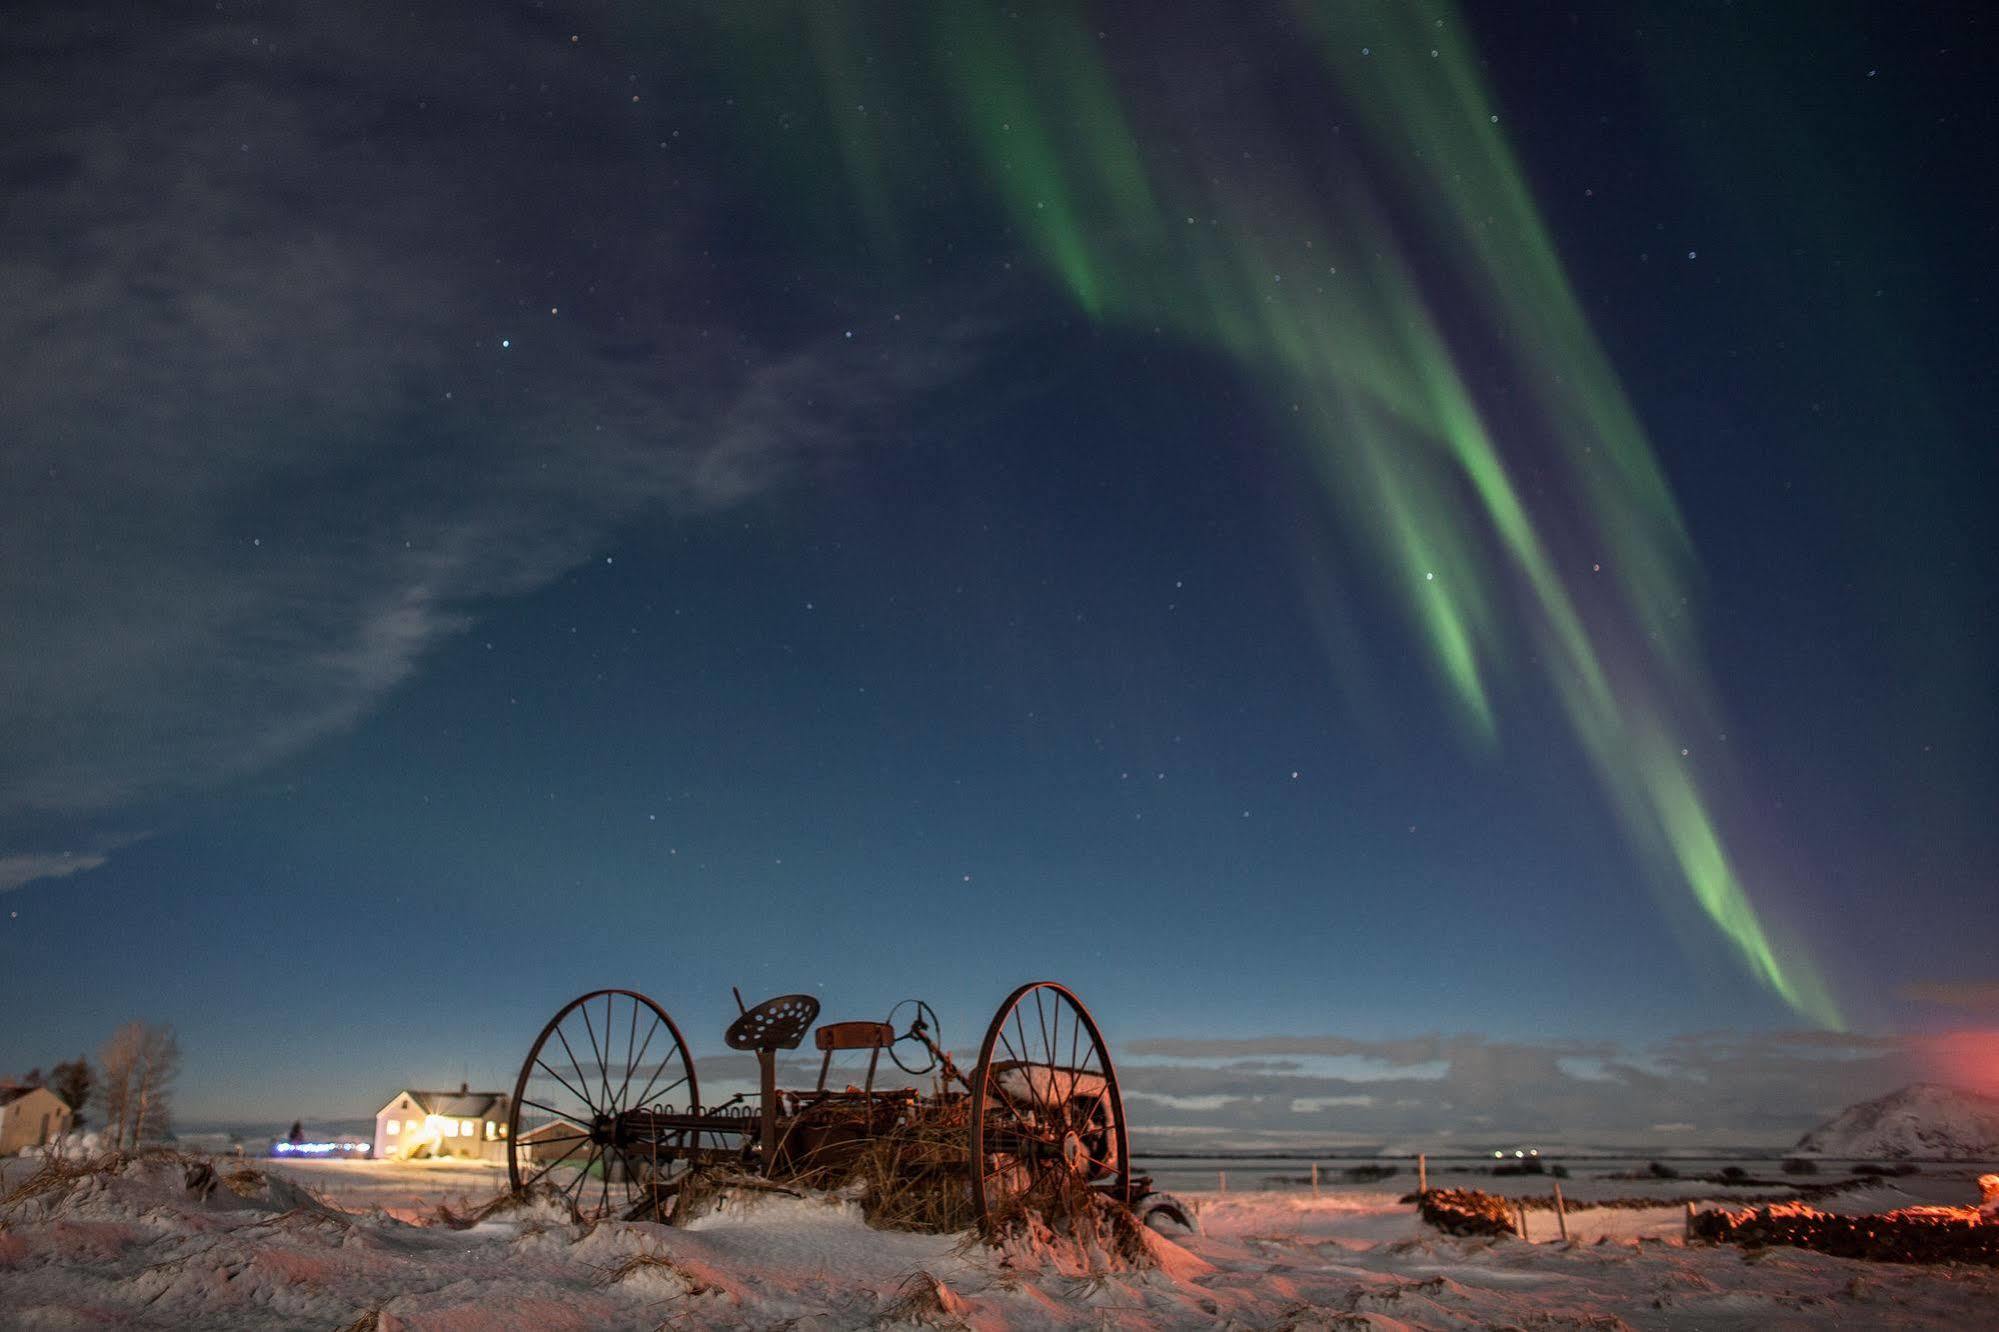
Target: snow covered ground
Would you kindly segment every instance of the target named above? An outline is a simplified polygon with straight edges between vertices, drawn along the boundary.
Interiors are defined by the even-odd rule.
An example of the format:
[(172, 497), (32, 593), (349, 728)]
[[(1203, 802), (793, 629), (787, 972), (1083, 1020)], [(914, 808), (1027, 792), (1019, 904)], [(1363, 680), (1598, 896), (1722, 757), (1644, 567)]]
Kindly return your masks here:
[[(649, 1224), (572, 1225), (549, 1209), (531, 1208), (463, 1230), (411, 1223), (436, 1205), (489, 1193), (483, 1166), (312, 1163), (281, 1166), (220, 1160), (225, 1183), (204, 1200), (188, 1192), (180, 1164), (157, 1163), (89, 1177), (0, 1209), (0, 1327), (37, 1328), (111, 1324), (140, 1327), (461, 1329), (690, 1328), (1255, 1328), (1559, 1326), (1760, 1328), (1836, 1321), (1872, 1327), (1985, 1326), (1999, 1296), (1999, 1272), (1864, 1264), (1812, 1253), (1681, 1246), (1678, 1209), (1595, 1209), (1572, 1216), (1572, 1244), (1448, 1238), (1422, 1226), (1392, 1180), (1373, 1190), (1195, 1193), (1204, 1234), (1156, 1247), (1157, 1268), (1110, 1271), (1071, 1249), (991, 1249), (959, 1238), (874, 1231), (847, 1205), (828, 1200), (765, 1197), (678, 1228)], [(0, 1183), (16, 1189), (35, 1163), (7, 1162)], [(226, 1177), (249, 1164), (258, 1176)]]

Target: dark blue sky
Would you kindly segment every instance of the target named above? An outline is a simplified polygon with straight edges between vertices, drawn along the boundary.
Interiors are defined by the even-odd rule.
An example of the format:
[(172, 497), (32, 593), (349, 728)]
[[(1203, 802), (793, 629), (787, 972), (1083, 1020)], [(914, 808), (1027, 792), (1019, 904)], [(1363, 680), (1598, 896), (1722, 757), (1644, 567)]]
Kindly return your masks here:
[[(1659, 1044), (1688, 1031), (1753, 1041), (1810, 1024), (1753, 975), (1620, 814), (1530, 633), (1492, 659), (1497, 741), (1476, 740), (1284, 409), (1282, 384), (1237, 348), (1081, 304), (937, 112), (916, 28), (808, 24), (827, 86), (900, 120), (870, 175), (761, 48), (715, 14), (533, 5), (404, 19), (253, 6), (129, 20), (65, 6), (24, 24), (7, 54), (5, 424), (6, 759), (0, 787), (0, 1070), (54, 1063), (136, 1016), (177, 1026), (187, 1118), (369, 1112), (404, 1083), (507, 1082), (541, 1021), (576, 992), (623, 984), (651, 993), (712, 1053), (732, 1000), (809, 988), (840, 1018), (927, 996), (962, 1044), (1018, 980), (1070, 981), (1118, 1044), (1140, 1041), (1133, 1120), (1306, 1133), (1418, 1133), (1466, 1119), (1427, 1106), (1343, 1115), (1290, 1102), (1443, 1061), (1479, 1095), (1485, 1063), (1562, 1075), (1572, 1099), (1511, 1107), (1527, 1126), (1622, 1127), (1661, 1099), (1642, 1078), (1703, 1064)], [(1994, 746), (1989, 217), (1973, 197), (1991, 134), (1988, 21), (1975, 6), (1874, 11), (1809, 5), (1745, 15), (1710, 5), (1599, 19), (1541, 6), (1448, 21), (1467, 41), (1560, 264), (1677, 500), (1695, 561), (1682, 586), (1726, 770), (1701, 775), (1752, 902), (1862, 1035), (1837, 1050), (1856, 1083), (1921, 1066), (1925, 1039), (1994, 1023)], [(1283, 9), (1220, 21), (1108, 6), (1089, 17), (1148, 163), (1268, 142), (1234, 182), (1260, 226), (1321, 175), (1313, 145), (1357, 130), (1356, 100)], [(1444, 240), (1410, 234), (1405, 257), (1551, 546), (1582, 530), (1500, 320), (1452, 277)], [(1299, 1087), (1186, 1082), (1190, 1043), (1277, 1036), (1367, 1065), (1291, 1068)], [(1806, 1075), (1756, 1085), (1708, 1127), (1756, 1125), (1835, 1093)], [(1424, 206), (1382, 169), (1388, 235)], [(1613, 664), (1644, 656), (1643, 636), (1603, 646)], [(1471, 1032), (1451, 1053), (1394, 1043)], [(1218, 141), (1183, 126), (1233, 108)]]

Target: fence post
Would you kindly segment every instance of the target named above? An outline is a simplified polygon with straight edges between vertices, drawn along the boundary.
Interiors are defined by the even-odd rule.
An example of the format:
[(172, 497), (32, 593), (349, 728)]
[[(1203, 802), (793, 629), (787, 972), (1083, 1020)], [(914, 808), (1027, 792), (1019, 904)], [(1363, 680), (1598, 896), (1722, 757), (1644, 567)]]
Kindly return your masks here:
[(1683, 1242), (1688, 1243), (1692, 1242), (1695, 1212), (1695, 1207), (1693, 1201), (1687, 1201), (1684, 1205), (1684, 1217)]
[(1522, 1239), (1531, 1242), (1528, 1231), (1527, 1211), (1524, 1200), (1516, 1201), (1516, 1219), (1518, 1236)]
[(1222, 1193), (1227, 1193), (1227, 1174), (1224, 1169), (1218, 1172), (1218, 1191)]
[(1426, 1154), (1418, 1153), (1418, 1194), (1427, 1193), (1427, 1177)]
[(1555, 1209), (1557, 1215), (1559, 1236), (1564, 1243), (1570, 1239), (1566, 1220), (1565, 1205), (1560, 1185), (1558, 1181), (1553, 1184)]
[(1311, 1168), (1311, 1181), (1314, 1198), (1320, 1197), (1320, 1170), (1317, 1162), (1313, 1162)]

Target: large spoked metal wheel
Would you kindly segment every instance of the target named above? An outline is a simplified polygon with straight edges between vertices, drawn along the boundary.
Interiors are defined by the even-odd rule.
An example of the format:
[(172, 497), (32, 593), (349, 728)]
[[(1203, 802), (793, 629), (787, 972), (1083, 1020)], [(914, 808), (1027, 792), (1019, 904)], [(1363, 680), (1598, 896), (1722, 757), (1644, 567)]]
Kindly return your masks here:
[(1122, 1204), (1129, 1202), (1130, 1178), (1126, 1120), (1114, 1068), (1098, 1027), (1080, 1001), (1064, 985), (1034, 981), (1018, 988), (998, 1010), (987, 1032), (971, 1082), (970, 1139), (973, 1201), (982, 1226), (989, 1230), (1024, 1207), (1048, 1211), (1087, 1189)]
[(510, 1185), (516, 1192), (547, 1187), (562, 1195), (586, 1220), (643, 1216), (657, 1206), (687, 1165), (674, 1148), (695, 1144), (633, 1133), (628, 1112), (649, 1107), (689, 1110), (699, 1104), (698, 1084), (685, 1041), (669, 1015), (644, 994), (612, 988), (589, 993), (568, 1003), (542, 1030), (521, 1069), (509, 1114), (507, 1152)]

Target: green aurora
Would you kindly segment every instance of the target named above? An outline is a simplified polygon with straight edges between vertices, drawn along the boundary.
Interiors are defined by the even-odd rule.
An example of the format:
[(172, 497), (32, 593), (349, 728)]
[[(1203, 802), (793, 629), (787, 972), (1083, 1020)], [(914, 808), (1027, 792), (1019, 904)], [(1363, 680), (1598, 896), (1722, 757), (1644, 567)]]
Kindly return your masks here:
[[(1719, 728), (1690, 607), (1695, 557), (1648, 439), (1574, 294), (1456, 11), (1434, 5), (1300, 6), (1337, 107), (1321, 143), (1247, 153), (1236, 134), (1109, 67), (1099, 38), (1068, 8), (1008, 16), (982, 5), (936, 6), (921, 37), (825, 6), (717, 19), (751, 78), (799, 80), (821, 91), (831, 151), (795, 153), (782, 184), (849, 218), (871, 263), (888, 272), (904, 261), (930, 173), (969, 161), (1013, 230), (1085, 315), (1107, 326), (1162, 330), (1225, 356), (1253, 380), (1320, 480), (1358, 554), (1388, 586), (1475, 746), (1503, 743), (1496, 683), (1534, 671), (1558, 702), (1631, 843), (1659, 883), (1679, 886), (1748, 972), (1802, 1016), (1829, 1028), (1844, 1025), (1831, 995), (1802, 949), (1778, 942), (1731, 856), (1709, 790), (1726, 779), (1689, 745)], [(1461, 343), (1467, 327), (1483, 349), (1504, 348), (1512, 391), (1505, 442), (1475, 395)], [(1536, 498), (1523, 494), (1518, 457), (1532, 447)], [(886, 93), (900, 114), (868, 109)]]

